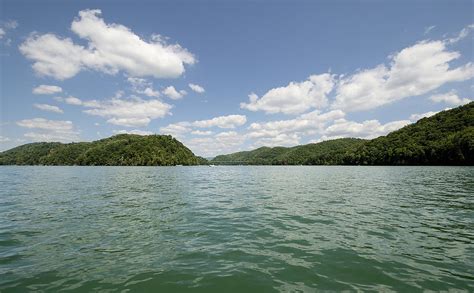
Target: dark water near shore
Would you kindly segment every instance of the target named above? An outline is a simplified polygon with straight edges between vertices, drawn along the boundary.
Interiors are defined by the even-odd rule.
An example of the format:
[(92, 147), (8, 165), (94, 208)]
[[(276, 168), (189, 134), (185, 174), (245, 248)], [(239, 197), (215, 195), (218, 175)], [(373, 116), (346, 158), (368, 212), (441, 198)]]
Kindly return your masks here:
[(97, 291), (141, 292), (162, 289), (162, 291), (236, 292), (346, 290), (401, 291), (444, 290), (455, 289), (474, 292), (474, 167), (283, 167), (219, 167), (0, 167), (0, 292), (42, 291), (53, 292), (65, 289), (84, 292)]

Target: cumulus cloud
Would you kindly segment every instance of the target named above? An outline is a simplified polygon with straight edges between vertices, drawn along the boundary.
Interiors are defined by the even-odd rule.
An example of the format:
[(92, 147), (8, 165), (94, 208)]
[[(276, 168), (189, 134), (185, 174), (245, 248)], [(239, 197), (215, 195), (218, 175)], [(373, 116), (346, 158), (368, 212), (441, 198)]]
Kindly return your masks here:
[(153, 135), (154, 133), (150, 131), (148, 131), (135, 129), (133, 130), (113, 130), (113, 133), (116, 134), (133, 134), (145, 136), (146, 135)]
[[(460, 82), (468, 80), (474, 77), (474, 65), (471, 61), (454, 67), (452, 63), (460, 58), (461, 54), (449, 48), (449, 45), (467, 37), (474, 27), (473, 23), (463, 29), (455, 38), (443, 40), (421, 41), (394, 54), (389, 57), (389, 64), (382, 64), (347, 75), (334, 76), (328, 73), (310, 76), (308, 80), (301, 82), (292, 82), (286, 86), (271, 89), (261, 97), (254, 93), (249, 94), (249, 103), (241, 103), (241, 108), (253, 111), (263, 111), (267, 113), (299, 114), (307, 111), (312, 108), (321, 109), (327, 106), (329, 94), (332, 101), (330, 108), (342, 110), (346, 112), (364, 111), (386, 105), (405, 98), (419, 96), (430, 92), (450, 82)], [(452, 100), (452, 103), (463, 103), (467, 100), (457, 100)], [(431, 30), (435, 27), (429, 27), (427, 31)]]
[(189, 147), (196, 153), (203, 156), (212, 156), (216, 154), (230, 153), (233, 152), (240, 151), (243, 143), (246, 140), (245, 135), (240, 134), (234, 131), (227, 131), (215, 134), (214, 136), (200, 137), (189, 139), (185, 139), (185, 144)]
[[(13, 30), (14, 29), (18, 26), (18, 22), (13, 20), (9, 20), (0, 24), (0, 40), (4, 41), (3, 40), (9, 31)], [(6, 44), (9, 45), (10, 45), (11, 39), (7, 39)]]
[(245, 115), (229, 115), (225, 116), (221, 116), (206, 120), (200, 120), (192, 122), (191, 125), (196, 127), (203, 128), (215, 127), (224, 128), (235, 128), (239, 126), (241, 126), (246, 123), (247, 120)]
[(457, 95), (456, 91), (452, 90), (452, 91), (445, 93), (433, 95), (429, 97), (430, 100), (436, 103), (440, 103), (442, 102), (450, 105), (457, 106), (469, 103), (471, 100), (467, 98), (461, 98)]
[(182, 135), (191, 131), (190, 124), (189, 122), (179, 122), (177, 123), (170, 124), (168, 125), (160, 128), (160, 133), (165, 134), (171, 135), (178, 138), (182, 137)]
[(132, 85), (132, 90), (136, 93), (145, 95), (149, 97), (158, 97), (160, 96), (160, 92), (156, 90), (153, 89), (153, 84), (145, 79), (142, 78), (130, 77), (126, 80)]
[(194, 130), (196, 131), (192, 131), (191, 134), (201, 136), (205, 136), (212, 135), (213, 133), (212, 131), (208, 131)]
[(143, 94), (149, 97), (159, 97), (160, 95), (159, 91), (157, 91), (150, 87), (145, 88), (142, 92), (137, 92)]
[(56, 106), (47, 104), (34, 104), (34, 107), (41, 110), (50, 112), (59, 113), (63, 113), (63, 110)]
[(430, 112), (421, 113), (417, 113), (413, 114), (410, 116), (410, 120), (415, 122), (423, 118), (431, 117), (432, 116), (440, 112), (441, 111), (428, 111)]
[(170, 98), (175, 100), (180, 99), (188, 93), (184, 90), (177, 91), (174, 87), (175, 86), (168, 86), (163, 90), (163, 94)]
[(83, 103), (81, 99), (80, 101), (80, 99), (73, 96), (69, 96), (69, 97), (64, 98), (64, 102), (71, 105), (82, 105)]
[(20, 52), (29, 59), (33, 61), (33, 68), (39, 75), (50, 76), (61, 80), (73, 77), (82, 70), (94, 70), (109, 74), (115, 74), (122, 70), (131, 76), (137, 77), (152, 76), (158, 78), (173, 78), (182, 75), (185, 70), (185, 64), (194, 64), (196, 61), (193, 55), (177, 44), (167, 44), (162, 37), (155, 35), (148, 41), (143, 39), (123, 25), (112, 23), (105, 23), (101, 16), (101, 10), (81, 10), (71, 25), (71, 30), (82, 39), (88, 42), (86, 47), (76, 44), (69, 38), (62, 38), (50, 33), (42, 35), (32, 34), (25, 42), (20, 45)]
[(164, 134), (169, 134), (176, 137), (183, 137), (183, 135), (190, 132), (195, 135), (209, 135), (213, 133), (209, 131), (207, 132), (194, 129), (195, 128), (208, 128), (215, 127), (225, 129), (232, 129), (245, 124), (247, 120), (245, 115), (228, 115), (226, 116), (221, 116), (206, 120), (199, 120), (190, 122), (188, 121), (184, 121), (167, 125), (167, 126), (160, 128), (160, 132)]
[(59, 102), (63, 102), (70, 105), (81, 106), (89, 107), (93, 107), (97, 105), (98, 103), (96, 100), (84, 101), (78, 98), (73, 96), (69, 96), (65, 98), (59, 96), (57, 96), (53, 98)]
[(53, 120), (49, 120), (42, 118), (35, 118), (22, 120), (16, 122), (17, 125), (24, 128), (37, 130), (37, 132), (29, 132), (24, 134), (25, 137), (31, 140), (36, 141), (59, 141), (64, 142), (75, 141), (79, 140), (79, 132), (75, 129), (73, 124), (71, 121)]
[(295, 133), (292, 134), (288, 133), (280, 133), (276, 135), (271, 137), (263, 137), (255, 141), (252, 147), (257, 148), (255, 147), (267, 146), (269, 147), (284, 146), (288, 147), (293, 146), (300, 144), (300, 142), (301, 136)]
[(7, 137), (1, 136), (0, 134), (0, 143), (7, 142), (11, 141), (11, 139)]
[(456, 36), (447, 40), (447, 42), (453, 44), (458, 42), (467, 37), (474, 28), (474, 24), (470, 24), (462, 29)]
[(302, 115), (293, 119), (256, 123), (252, 123), (248, 128), (247, 138), (256, 139), (255, 145), (295, 145), (299, 143), (302, 136), (312, 135), (316, 135), (324, 132), (325, 127), (330, 123), (336, 119), (339, 119), (345, 116), (345, 113), (339, 110), (334, 110), (326, 113), (322, 113), (318, 109)]
[(334, 76), (330, 74), (326, 73), (319, 75), (311, 75), (306, 81), (300, 82), (291, 82), (286, 86), (271, 89), (260, 98), (254, 93), (249, 94), (249, 103), (241, 103), (240, 107), (252, 111), (262, 111), (270, 113), (299, 114), (312, 108), (318, 109), (327, 106), (328, 100), (327, 96), (332, 90), (334, 86)]
[(60, 93), (62, 92), (62, 88), (58, 86), (50, 85), (41, 85), (39, 86), (34, 88), (32, 92), (33, 94), (42, 95), (46, 95)]
[(328, 137), (352, 137), (370, 139), (385, 135), (391, 132), (399, 129), (413, 122), (409, 120), (403, 120), (390, 122), (385, 124), (381, 124), (378, 120), (367, 120), (360, 123), (352, 121), (348, 121), (345, 119), (338, 119), (330, 126), (324, 131), (324, 135)]
[(192, 90), (197, 93), (204, 93), (205, 91), (205, 89), (201, 86), (196, 84), (190, 83), (188, 85), (191, 89)]
[(70, 78), (74, 76), (85, 67), (82, 60), (88, 55), (88, 51), (84, 47), (74, 44), (70, 38), (60, 38), (53, 34), (48, 33), (43, 35), (33, 34), (27, 38), (25, 42), (20, 45), (19, 49), (22, 54), (29, 59), (34, 61), (32, 68), (38, 75), (45, 76), (51, 76), (57, 79), (62, 80)]
[[(293, 119), (254, 123), (249, 126), (245, 138), (253, 140), (253, 147), (264, 146), (292, 146), (300, 144), (309, 138), (309, 142), (318, 142), (326, 140), (344, 137), (373, 138), (383, 135), (407, 125), (412, 121), (406, 120), (395, 121), (383, 124), (376, 120), (369, 120), (361, 122), (349, 121), (345, 119), (345, 113), (339, 110), (334, 110), (323, 113), (317, 110), (311, 112), (303, 114)], [(319, 137), (315, 140), (310, 137)]]
[(30, 140), (40, 142), (66, 142), (79, 141), (80, 139), (77, 133), (61, 132), (57, 132), (51, 131), (53, 132), (29, 132), (24, 134), (24, 138), (25, 137)]
[(172, 106), (157, 99), (148, 100), (144, 100), (138, 97), (133, 96), (127, 99), (119, 98), (115, 97), (104, 101), (100, 101), (94, 100), (81, 103), (91, 109), (84, 110), (85, 113), (92, 115), (108, 118), (107, 122), (111, 124), (130, 127), (139, 127), (146, 126), (154, 119), (163, 117), (170, 113)]
[(341, 109), (345, 111), (359, 111), (371, 109), (409, 97), (422, 95), (449, 82), (468, 80), (474, 76), (474, 67), (471, 62), (455, 68), (450, 68), (450, 62), (460, 57), (459, 52), (449, 51), (446, 47), (446, 43), (442, 41), (424, 41), (404, 49), (391, 57), (391, 62), (389, 67), (382, 64), (374, 68), (365, 70), (340, 80), (337, 87), (335, 101), (331, 107), (335, 109)]
[(32, 119), (28, 119), (17, 121), (17, 125), (21, 126), (21, 127), (33, 129), (52, 130), (62, 131), (71, 130), (73, 127), (73, 123), (70, 121), (53, 120), (49, 120), (42, 118), (36, 118)]
[(165, 103), (158, 99), (152, 99), (146, 100), (136, 96), (132, 96), (124, 98), (122, 91), (118, 91), (113, 97), (103, 100), (84, 100), (71, 96), (65, 98), (59, 97), (55, 97), (56, 100), (72, 105), (81, 106), (87, 109), (82, 111), (87, 114), (107, 118), (108, 123), (121, 126), (132, 127), (141, 127), (146, 126), (154, 119), (161, 118), (171, 113), (172, 105)]

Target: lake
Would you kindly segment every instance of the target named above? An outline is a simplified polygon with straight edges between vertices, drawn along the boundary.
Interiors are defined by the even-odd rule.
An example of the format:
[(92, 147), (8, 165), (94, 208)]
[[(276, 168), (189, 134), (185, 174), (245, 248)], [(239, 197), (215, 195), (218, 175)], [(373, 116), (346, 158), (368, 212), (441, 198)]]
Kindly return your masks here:
[(240, 292), (283, 292), (331, 290), (397, 291), (414, 292), (425, 290), (474, 290), (474, 167), (389, 167), (321, 166), (113, 167), (36, 167), (2, 166), (0, 173), (0, 291), (7, 292), (72, 290), (76, 292), (104, 291), (143, 292), (147, 291)]

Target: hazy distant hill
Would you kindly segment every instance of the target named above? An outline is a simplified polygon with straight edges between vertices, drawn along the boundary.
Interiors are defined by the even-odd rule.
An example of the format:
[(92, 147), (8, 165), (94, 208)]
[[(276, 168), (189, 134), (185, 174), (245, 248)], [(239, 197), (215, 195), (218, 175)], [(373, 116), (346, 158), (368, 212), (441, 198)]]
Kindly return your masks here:
[(208, 162), (204, 159), (196, 156), (186, 147), (179, 141), (168, 135), (151, 135), (145, 136), (126, 134), (121, 134), (112, 137), (92, 142), (84, 142), (63, 144), (55, 142), (49, 143), (42, 142), (23, 145), (0, 153), (0, 165), (7, 165), (108, 165), (131, 166), (174, 165), (195, 165)]
[(387, 135), (371, 140), (364, 140), (349, 138), (337, 139), (314, 144), (310, 144), (288, 148), (282, 147), (262, 147), (255, 150), (217, 156), (211, 162), (215, 164), (293, 164), (322, 165), (326, 164), (373, 165), (474, 165), (474, 101), (466, 105), (450, 110), (441, 112), (431, 117), (422, 119), (415, 123), (402, 128)]

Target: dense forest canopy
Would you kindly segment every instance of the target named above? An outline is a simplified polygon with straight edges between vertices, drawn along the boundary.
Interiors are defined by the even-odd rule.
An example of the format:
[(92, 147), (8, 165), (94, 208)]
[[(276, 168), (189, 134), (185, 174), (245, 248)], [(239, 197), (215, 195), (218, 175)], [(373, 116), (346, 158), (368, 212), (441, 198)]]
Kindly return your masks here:
[(252, 151), (247, 151), (226, 155), (221, 155), (214, 158), (211, 162), (214, 164), (231, 164), (286, 165), (334, 165), (343, 163), (343, 155), (348, 151), (358, 146), (362, 145), (365, 141), (361, 139), (347, 138), (343, 138), (317, 143), (297, 146), (288, 148), (284, 147), (262, 147)]
[(112, 137), (92, 142), (85, 142), (64, 144), (55, 142), (51, 143), (33, 143), (20, 146), (4, 152), (0, 154), (0, 164), (5, 165), (103, 165), (128, 166), (150, 166), (189, 165), (195, 165), (207, 163), (207, 160), (196, 156), (186, 147), (179, 141), (168, 135), (149, 135), (145, 136), (128, 134), (121, 134)]
[[(350, 165), (474, 165), (474, 101), (466, 105), (439, 113), (431, 117), (422, 119), (415, 123), (402, 128), (387, 135), (370, 140), (351, 138), (344, 138), (293, 147), (263, 147), (253, 150), (218, 156), (211, 160), (211, 164), (232, 165)], [(168, 135), (151, 135), (145, 136), (126, 134), (121, 134), (97, 141), (62, 144), (57, 142), (46, 142), (26, 144), (0, 153), (0, 165), (97, 165), (140, 166), (196, 165), (209, 163), (206, 159), (196, 156), (179, 141)]]
[(255, 150), (218, 156), (211, 161), (214, 164), (247, 164), (280, 165), (284, 164), (329, 165), (337, 164), (358, 165), (474, 165), (474, 101), (466, 105), (453, 109), (441, 112), (431, 117), (424, 118), (415, 123), (402, 128), (387, 135), (371, 140), (363, 140), (350, 138), (338, 139), (314, 144), (310, 144), (288, 148), (280, 147), (262, 147)]

